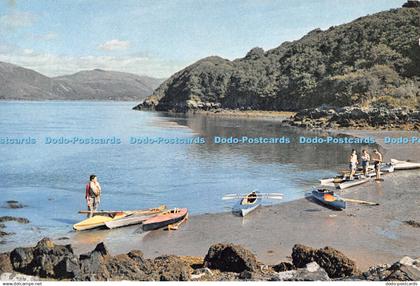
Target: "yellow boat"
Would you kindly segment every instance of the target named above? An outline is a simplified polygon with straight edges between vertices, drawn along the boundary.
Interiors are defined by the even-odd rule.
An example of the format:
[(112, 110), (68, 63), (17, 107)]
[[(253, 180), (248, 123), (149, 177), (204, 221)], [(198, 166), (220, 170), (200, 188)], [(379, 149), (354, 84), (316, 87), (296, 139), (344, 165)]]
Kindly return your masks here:
[(122, 213), (116, 213), (116, 214), (112, 216), (106, 215), (97, 215), (90, 218), (84, 220), (74, 225), (73, 224), (73, 229), (78, 231), (87, 230), (88, 230), (100, 227), (105, 226), (105, 223), (108, 222), (115, 220), (120, 219), (127, 216), (127, 214), (120, 212)]

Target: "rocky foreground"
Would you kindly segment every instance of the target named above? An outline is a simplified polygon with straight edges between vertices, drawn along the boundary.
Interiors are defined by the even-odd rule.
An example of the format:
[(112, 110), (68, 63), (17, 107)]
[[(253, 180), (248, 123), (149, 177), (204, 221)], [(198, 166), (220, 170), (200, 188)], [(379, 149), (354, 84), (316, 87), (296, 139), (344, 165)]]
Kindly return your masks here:
[(348, 128), (357, 129), (368, 129), (372, 128), (377, 129), (419, 130), (420, 130), (420, 111), (403, 108), (392, 109), (384, 108), (362, 108), (357, 106), (337, 108), (325, 106), (317, 108), (303, 110), (282, 123), (293, 126), (311, 129), (326, 129)]
[(292, 249), (291, 262), (282, 262), (275, 265), (265, 265), (259, 262), (253, 253), (239, 245), (229, 244), (215, 244), (210, 247), (207, 254), (204, 258), (167, 255), (151, 259), (146, 259), (141, 251), (135, 250), (120, 255), (112, 256), (103, 243), (98, 244), (94, 250), (89, 253), (76, 256), (71, 245), (57, 245), (50, 239), (44, 238), (34, 247), (26, 247), (16, 248), (12, 252), (0, 254), (0, 268), (1, 280), (17, 279), (39, 280), (108, 281), (130, 280), (145, 281), (231, 281), (236, 280), (267, 281), (319, 281), (342, 280), (397, 281), (415, 281), (420, 280), (420, 259), (413, 259), (405, 257), (392, 265), (383, 265), (371, 267), (367, 272), (360, 272), (355, 263), (338, 250), (328, 247), (317, 249), (297, 244)]

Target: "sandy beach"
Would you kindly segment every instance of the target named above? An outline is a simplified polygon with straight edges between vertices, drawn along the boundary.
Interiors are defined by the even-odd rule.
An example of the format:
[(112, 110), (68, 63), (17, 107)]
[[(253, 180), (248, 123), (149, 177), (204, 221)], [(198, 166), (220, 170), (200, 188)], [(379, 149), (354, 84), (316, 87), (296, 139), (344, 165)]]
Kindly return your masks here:
[[(227, 242), (240, 244), (256, 253), (258, 259), (267, 264), (273, 264), (290, 259), (291, 250), (294, 244), (299, 243), (314, 247), (333, 246), (355, 260), (360, 269), (367, 269), (370, 265), (394, 262), (404, 256), (420, 257), (420, 247), (418, 240), (420, 230), (403, 222), (410, 220), (420, 221), (420, 197), (418, 191), (420, 180), (420, 170), (399, 171), (385, 176), (385, 181), (379, 183), (374, 181), (340, 192), (343, 197), (379, 202), (380, 206), (369, 206), (351, 203), (345, 211), (336, 211), (328, 209), (306, 198), (286, 203), (261, 208), (245, 218), (237, 217), (230, 213), (209, 214), (193, 216), (177, 231), (157, 231), (142, 233), (137, 226), (110, 231), (104, 230), (73, 233), (69, 236), (70, 240), (60, 241), (71, 243), (79, 253), (90, 251), (99, 242), (104, 241), (114, 255), (134, 249), (141, 249), (148, 258), (164, 254), (171, 254), (187, 256), (204, 256), (210, 245), (219, 242)], [(416, 145), (382, 145), (384, 148), (385, 160), (392, 158), (420, 161), (420, 154)], [(418, 133), (393, 131), (387, 132), (361, 131), (344, 131), (355, 136), (374, 136), (381, 145), (385, 136), (406, 136), (419, 135)]]

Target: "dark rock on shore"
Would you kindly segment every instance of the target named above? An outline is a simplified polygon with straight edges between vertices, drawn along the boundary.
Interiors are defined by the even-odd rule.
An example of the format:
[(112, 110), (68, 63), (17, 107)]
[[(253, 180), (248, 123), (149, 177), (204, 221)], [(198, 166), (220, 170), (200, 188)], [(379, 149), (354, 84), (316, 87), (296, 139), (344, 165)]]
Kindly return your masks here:
[(384, 107), (377, 107), (363, 108), (356, 106), (339, 108), (327, 106), (322, 106), (314, 109), (306, 109), (299, 112), (290, 119), (283, 122), (285, 124), (293, 126), (313, 129), (316, 128), (320, 129), (333, 128), (358, 128), (393, 129), (416, 130), (420, 130), (420, 111), (403, 108), (397, 108), (391, 109)]
[(76, 256), (73, 251), (71, 245), (56, 245), (49, 238), (44, 238), (34, 247), (23, 247), (14, 249), (11, 253), (0, 253), (0, 274), (7, 273), (12, 275), (21, 273), (46, 279), (84, 281), (119, 281), (124, 280), (147, 281), (281, 281), (328, 281), (332, 280), (409, 281), (415, 281), (420, 279), (420, 261), (405, 257), (392, 265), (383, 265), (372, 267), (366, 272), (360, 273), (352, 261), (346, 257), (340, 252), (330, 247), (316, 249), (301, 245), (295, 245), (292, 254), (293, 263), (283, 262), (273, 266), (264, 265), (257, 262), (254, 254), (240, 246), (232, 244), (216, 244), (211, 246), (205, 259), (173, 256), (161, 256), (154, 259), (146, 259), (141, 251), (134, 250), (126, 254), (112, 256), (103, 243), (98, 244), (94, 250), (89, 253)]
[(10, 260), (10, 254), (8, 253), (0, 253), (0, 274), (7, 272), (13, 272), (13, 267)]
[(239, 245), (229, 244), (216, 244), (211, 246), (204, 260), (204, 266), (213, 269), (218, 269), (222, 271), (240, 273), (244, 271), (254, 271), (258, 269), (257, 261), (255, 255), (248, 250)]
[(404, 221), (404, 223), (408, 225), (416, 228), (420, 228), (420, 222), (419, 222), (412, 220), (407, 220), (409, 221)]
[(400, 260), (392, 265), (383, 265), (372, 267), (366, 272), (362, 273), (362, 278), (366, 280), (375, 281), (420, 281), (420, 259), (415, 260), (409, 257), (405, 257)]
[(334, 278), (346, 277), (351, 276), (357, 275), (360, 273), (356, 266), (355, 262), (347, 257), (342, 253), (335, 249), (330, 247), (326, 247), (322, 249), (314, 249), (310, 247), (298, 244), (293, 247), (292, 254), (293, 263), (295, 267), (300, 268), (305, 267), (308, 263), (315, 262), (328, 273), (329, 277)]
[(0, 218), (0, 222), (7, 222), (14, 221), (19, 223), (26, 224), (30, 223), (30, 221), (28, 219), (20, 217), (5, 216), (1, 216)]
[(13, 200), (9, 200), (8, 202), (7, 200), (5, 205), (4, 208), (17, 209), (25, 207), (25, 206), (17, 201)]

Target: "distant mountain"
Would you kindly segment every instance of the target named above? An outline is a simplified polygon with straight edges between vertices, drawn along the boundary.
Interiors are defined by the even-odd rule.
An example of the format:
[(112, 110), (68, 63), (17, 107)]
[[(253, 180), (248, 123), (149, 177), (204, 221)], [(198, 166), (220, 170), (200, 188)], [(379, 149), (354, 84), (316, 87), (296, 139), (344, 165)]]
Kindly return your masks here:
[(21, 67), (8, 63), (0, 62), (0, 99), (23, 100), (119, 100), (123, 101), (134, 100), (141, 100), (152, 94), (153, 90), (164, 80), (127, 73), (100, 70), (82, 71), (74, 74), (52, 78), (43, 75), (35, 71)]
[(318, 29), (312, 31), (299, 40), (284, 43), (278, 47), (268, 51), (258, 48), (253, 49), (243, 58), (231, 61), (218, 57), (209, 57), (201, 60), (176, 73), (155, 90), (153, 94), (134, 109), (151, 109), (182, 112), (190, 110), (222, 108), (230, 109), (279, 110), (290, 110), (294, 111), (324, 105), (341, 106), (350, 106), (356, 104), (363, 106), (373, 106), (377, 105), (394, 107), (403, 106), (419, 109), (420, 87), (420, 49), (419, 45), (420, 25), (420, 8), (410, 4), (408, 8), (394, 9), (363, 17), (347, 24), (332, 27), (325, 31)]

